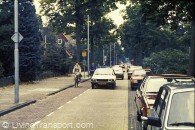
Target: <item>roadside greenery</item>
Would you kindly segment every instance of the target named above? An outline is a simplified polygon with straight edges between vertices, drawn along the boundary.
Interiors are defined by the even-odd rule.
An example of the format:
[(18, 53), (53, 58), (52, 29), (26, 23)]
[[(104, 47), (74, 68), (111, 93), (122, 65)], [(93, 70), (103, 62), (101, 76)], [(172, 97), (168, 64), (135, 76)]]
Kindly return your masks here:
[(187, 72), (189, 58), (189, 54), (187, 54), (181, 51), (182, 50), (171, 49), (167, 49), (162, 51), (154, 53), (151, 54), (150, 57), (144, 58), (143, 62), (143, 66), (146, 68), (152, 68), (153, 72), (157, 74), (172, 74), (170, 73), (179, 74), (186, 74)]
[[(193, 57), (189, 57), (194, 53), (194, 49), (192, 46), (194, 39), (190, 36), (193, 34), (193, 30), (191, 24), (193, 16), (188, 11), (184, 9), (189, 8), (193, 5), (190, 1), (188, 4), (181, 4), (184, 2), (178, 2), (174, 3), (165, 1), (160, 2), (158, 1), (154, 1), (148, 2), (147, 0), (141, 1), (137, 0), (133, 0), (133, 3), (130, 4), (125, 11), (126, 13), (124, 16), (125, 21), (118, 30), (118, 32), (121, 36), (122, 46), (124, 46), (125, 54), (130, 60), (133, 59), (135, 65), (149, 65), (149, 62), (154, 62), (156, 60), (158, 60), (153, 57), (156, 55), (163, 57), (164, 53), (170, 53), (169, 58), (163, 61), (169, 62), (180, 63), (179, 61), (188, 61), (184, 63), (186, 68), (184, 70), (184, 66), (176, 65), (178, 66), (174, 68), (167, 64), (164, 65), (160, 64), (153, 65), (153, 63), (150, 63), (154, 70), (158, 73), (165, 72), (169, 73), (174, 72), (180, 72), (185, 74), (189, 74), (193, 75), (193, 68), (188, 65), (193, 62)], [(171, 11), (172, 11), (180, 16), (169, 17)], [(174, 50), (177, 52), (174, 56), (173, 54), (166, 50)], [(175, 61), (176, 54), (178, 54), (177, 58), (178, 62)], [(181, 54), (179, 52), (187, 56), (180, 57)], [(181, 6), (180, 11), (176, 6)], [(183, 13), (188, 15), (184, 17)], [(169, 9), (168, 5), (172, 5)], [(166, 69), (163, 71), (158, 69)], [(159, 6), (163, 5), (164, 4), (161, 8)], [(164, 68), (159, 68), (159, 66), (162, 67)], [(159, 62), (161, 61), (159, 58)]]

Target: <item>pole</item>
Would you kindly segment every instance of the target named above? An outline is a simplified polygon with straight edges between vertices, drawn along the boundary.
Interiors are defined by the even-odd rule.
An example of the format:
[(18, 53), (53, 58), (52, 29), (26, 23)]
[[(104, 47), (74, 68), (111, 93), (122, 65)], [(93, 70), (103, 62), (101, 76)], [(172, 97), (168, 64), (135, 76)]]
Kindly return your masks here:
[(113, 60), (114, 63), (113, 64), (115, 65), (115, 41), (114, 44), (114, 62)]
[(111, 44), (110, 46), (110, 67), (111, 65)]
[(87, 61), (88, 61), (87, 65), (88, 69), (88, 77), (89, 75), (89, 15), (87, 15), (88, 23), (88, 27), (87, 31), (88, 37), (87, 35), (88, 39), (88, 45), (87, 43), (88, 52)]
[(103, 67), (105, 64), (104, 53), (104, 46), (103, 49)]
[(15, 103), (19, 103), (19, 53), (18, 46), (19, 42), (18, 23), (18, 0), (15, 0), (14, 3), (14, 21), (15, 29), (16, 39), (14, 52), (14, 56), (15, 70), (15, 90), (14, 88), (15, 92)]

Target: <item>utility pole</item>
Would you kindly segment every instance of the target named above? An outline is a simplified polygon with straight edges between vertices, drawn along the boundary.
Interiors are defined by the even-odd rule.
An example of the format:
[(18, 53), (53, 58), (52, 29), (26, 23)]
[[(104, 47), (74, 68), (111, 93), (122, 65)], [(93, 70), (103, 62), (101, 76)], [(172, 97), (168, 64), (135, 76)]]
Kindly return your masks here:
[(88, 20), (88, 26), (87, 33), (88, 35), (87, 36), (88, 40), (87, 49), (88, 50), (87, 55), (88, 53), (87, 58), (87, 62), (88, 74), (89, 77), (89, 15), (87, 15), (87, 20), (88, 18), (87, 22)]
[(113, 64), (115, 65), (115, 41), (114, 44), (114, 62), (113, 60), (114, 63)]
[(111, 43), (110, 46), (110, 66), (112, 66), (111, 55)]
[(15, 73), (14, 77), (15, 81), (14, 96), (14, 101), (15, 103), (19, 103), (19, 51), (18, 46), (19, 42), (24, 38), (20, 35), (22, 34), (19, 34), (18, 29), (18, 0), (15, 0), (14, 3), (14, 19), (15, 33), (11, 38), (15, 43), (14, 53), (14, 57)]
[(14, 7), (14, 14), (15, 20), (14, 18), (15, 26), (15, 32), (16, 36), (15, 49), (14, 51), (15, 55), (15, 103), (19, 103), (19, 53), (18, 46), (19, 42), (18, 27), (18, 0), (15, 0)]

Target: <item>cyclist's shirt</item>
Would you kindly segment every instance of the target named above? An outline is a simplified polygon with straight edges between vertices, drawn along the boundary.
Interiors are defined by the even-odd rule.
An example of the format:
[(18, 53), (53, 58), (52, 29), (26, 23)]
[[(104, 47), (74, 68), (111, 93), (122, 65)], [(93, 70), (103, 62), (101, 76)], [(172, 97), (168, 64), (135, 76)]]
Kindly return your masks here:
[(80, 73), (81, 71), (81, 67), (79, 65), (75, 65), (73, 69), (73, 73), (76, 74)]

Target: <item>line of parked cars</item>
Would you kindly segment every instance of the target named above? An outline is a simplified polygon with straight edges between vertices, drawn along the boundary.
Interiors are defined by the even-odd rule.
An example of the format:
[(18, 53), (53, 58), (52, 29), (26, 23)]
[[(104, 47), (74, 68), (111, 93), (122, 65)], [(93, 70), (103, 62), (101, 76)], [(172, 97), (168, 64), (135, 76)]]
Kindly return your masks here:
[(195, 113), (194, 104), (195, 94), (194, 96), (195, 90), (195, 81), (194, 77), (189, 76), (180, 74), (162, 74), (158, 75), (152, 73), (151, 69), (144, 69), (140, 66), (131, 66), (128, 71), (128, 79), (130, 80), (131, 90), (136, 90), (136, 95), (134, 99), (137, 110), (137, 120), (142, 121), (142, 125), (144, 130), (176, 130), (174, 129), (183, 130), (190, 130), (195, 129), (195, 119), (194, 117)]

